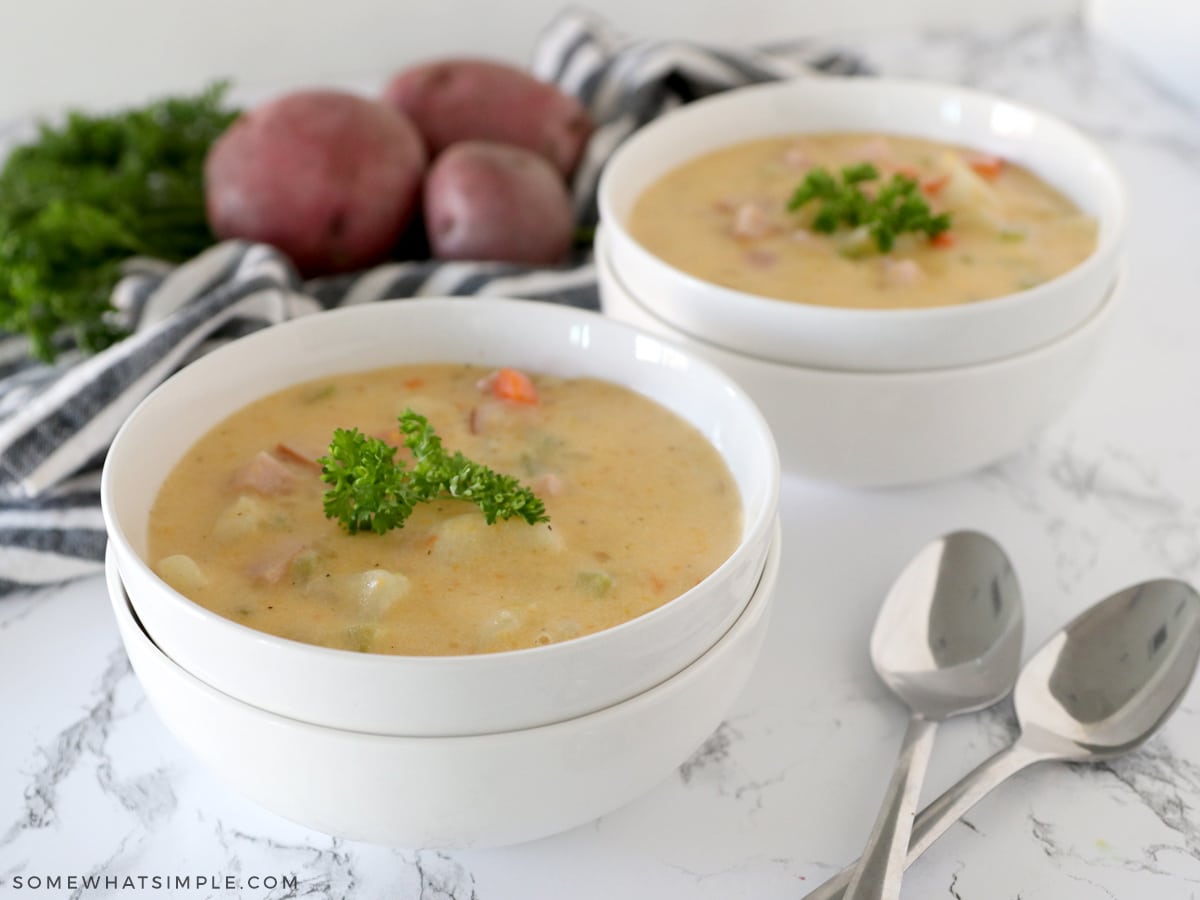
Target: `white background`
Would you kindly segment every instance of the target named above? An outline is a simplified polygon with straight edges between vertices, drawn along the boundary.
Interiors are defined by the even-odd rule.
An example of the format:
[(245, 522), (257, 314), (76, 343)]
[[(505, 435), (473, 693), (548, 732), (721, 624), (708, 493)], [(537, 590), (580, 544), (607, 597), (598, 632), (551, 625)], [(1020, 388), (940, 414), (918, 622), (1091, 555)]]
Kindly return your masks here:
[[(564, 6), (565, 0), (0, 0), (0, 119), (72, 105), (102, 105), (138, 101), (159, 93), (195, 89), (216, 78), (229, 77), (244, 85), (279, 86), (378, 76), (420, 59), (447, 54), (481, 54), (525, 62), (540, 28)], [(625, 32), (645, 36), (670, 36), (730, 44), (773, 41), (814, 34), (917, 25), (934, 28), (966, 24), (1012, 24), (1078, 10), (1083, 0), (730, 0), (593, 0), (583, 3)]]

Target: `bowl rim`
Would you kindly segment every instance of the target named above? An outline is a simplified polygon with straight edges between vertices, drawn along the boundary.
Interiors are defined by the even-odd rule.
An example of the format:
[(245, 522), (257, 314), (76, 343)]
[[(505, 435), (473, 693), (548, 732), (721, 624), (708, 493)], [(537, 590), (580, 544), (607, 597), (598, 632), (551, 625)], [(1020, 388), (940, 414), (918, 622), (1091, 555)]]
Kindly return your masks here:
[(757, 357), (688, 333), (664, 319), (633, 293), (614, 266), (608, 253), (603, 231), (597, 227), (595, 256), (597, 270), (604, 270), (607, 276), (643, 314), (654, 320), (657, 325), (674, 333), (663, 339), (674, 340), (685, 350), (690, 348), (681, 339), (699, 346), (705, 350), (736, 357), (738, 361), (757, 365), (769, 372), (774, 370), (779, 373), (802, 372), (815, 376), (844, 379), (882, 380), (917, 383), (949, 376), (989, 372), (1017, 365), (1055, 351), (1068, 342), (1080, 339), (1101, 326), (1116, 310), (1127, 276), (1125, 265), (1118, 266), (1114, 279), (1094, 311), (1074, 328), (1060, 336), (1021, 352), (965, 365), (895, 371), (855, 370), (787, 363), (764, 357)]
[[(793, 309), (789, 316), (818, 315), (852, 324), (885, 320), (910, 320), (915, 323), (942, 322), (968, 318), (981, 309), (990, 310), (1038, 303), (1049, 293), (1069, 289), (1119, 250), (1128, 228), (1129, 210), (1128, 188), (1110, 154), (1100, 144), (1081, 129), (1054, 114), (1003, 96), (971, 87), (927, 79), (896, 77), (828, 76), (804, 76), (746, 86), (699, 99), (674, 110), (638, 129), (619, 145), (601, 173), (597, 189), (597, 206), (600, 223), (609, 225), (626, 252), (637, 254), (640, 263), (658, 269), (662, 275), (678, 280), (687, 290), (703, 292), (713, 301), (771, 315), (774, 310)], [(704, 114), (707, 110), (741, 102), (744, 97), (796, 91), (823, 91), (868, 94), (883, 90), (896, 90), (944, 96), (948, 93), (972, 102), (1001, 104), (1046, 122), (1070, 135), (1099, 167), (1115, 189), (1111, 229), (1100, 234), (1095, 247), (1082, 261), (1064, 272), (1033, 287), (971, 302), (932, 307), (902, 307), (871, 309), (843, 307), (783, 299), (741, 291), (707, 281), (678, 268), (651, 252), (632, 236), (614, 210), (613, 185), (625, 158), (642, 144), (670, 128), (683, 116)], [(735, 136), (707, 152), (755, 139)], [(779, 136), (813, 133), (792, 128), (778, 131)], [(862, 133), (885, 134), (878, 130), (863, 129)]]
[(277, 726), (302, 731), (314, 730), (320, 733), (389, 744), (399, 741), (424, 743), (448, 741), (460, 742), (517, 738), (601, 723), (608, 718), (660, 702), (664, 696), (676, 693), (702, 669), (709, 665), (769, 613), (777, 587), (782, 555), (782, 525), (778, 514), (771, 523), (771, 534), (765, 563), (749, 599), (736, 618), (710, 648), (682, 669), (660, 682), (638, 693), (596, 710), (552, 722), (511, 730), (449, 735), (419, 735), (385, 734), (334, 727), (295, 718), (257, 706), (212, 686), (177, 662), (157, 644), (136, 613), (116, 561), (116, 554), (110, 543), (105, 549), (104, 576), (114, 616), (118, 619), (125, 618), (147, 650), (161, 657), (161, 661), (221, 704), (233, 704)]
[[(323, 659), (398, 670), (410, 667), (448, 669), (465, 666), (485, 667), (500, 659), (520, 661), (571, 653), (576, 647), (610, 640), (668, 612), (664, 611), (701, 590), (718, 575), (737, 565), (744, 549), (768, 537), (778, 513), (783, 468), (773, 433), (758, 405), (736, 381), (716, 365), (665, 338), (591, 310), (542, 301), (485, 296), (475, 298), (442, 296), (390, 299), (310, 313), (257, 331), (217, 348), (172, 375), (143, 398), (127, 416), (110, 445), (101, 474), (100, 499), (108, 546), (119, 543), (119, 555), (129, 559), (142, 577), (152, 579), (159, 589), (152, 603), (165, 602), (191, 620), (216, 629), (217, 636), (236, 635), (237, 639), (308, 657), (317, 665)], [(117, 458), (131, 423), (158, 392), (193, 365), (215, 359), (249, 342), (262, 342), (291, 325), (329, 316), (345, 317), (387, 315), (383, 310), (430, 309), (454, 310), (476, 302), (502, 307), (515, 314), (527, 313), (573, 320), (583, 316), (601, 326), (651, 340), (685, 356), (689, 366), (705, 370), (722, 384), (747, 413), (766, 442), (770, 465), (764, 473), (764, 496), (768, 498), (758, 522), (745, 521), (742, 534), (733, 550), (713, 571), (693, 587), (638, 616), (604, 629), (546, 645), (477, 654), (415, 655), (369, 653), (312, 644), (261, 631), (213, 612), (170, 586), (132, 546), (114, 510), (111, 460)], [(243, 403), (228, 413), (226, 417), (247, 405)], [(612, 381), (635, 392), (635, 388)], [(346, 369), (351, 372), (369, 369)]]

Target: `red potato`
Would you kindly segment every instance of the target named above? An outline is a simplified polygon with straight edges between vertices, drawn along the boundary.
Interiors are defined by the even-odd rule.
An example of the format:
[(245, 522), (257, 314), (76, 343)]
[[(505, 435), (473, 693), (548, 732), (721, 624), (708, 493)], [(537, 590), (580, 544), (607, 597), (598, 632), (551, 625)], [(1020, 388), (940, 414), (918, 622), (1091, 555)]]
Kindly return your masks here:
[(560, 262), (570, 248), (573, 231), (573, 216), (568, 192), (555, 169), (543, 157), (519, 147), (483, 141), (469, 141), (453, 145), (436, 158), (426, 180), (424, 194), (425, 222), (433, 255), (445, 259), (499, 260), (519, 263), (546, 264)]
[(362, 268), (386, 257), (414, 214), (428, 157), (416, 127), (402, 114), (384, 104), (339, 91), (311, 90), (291, 94), (256, 108), (241, 117), (211, 148), (205, 167), (206, 200), (209, 222), (216, 236), (271, 243), (287, 254), (305, 276)]
[(409, 116), (416, 125), (434, 156), (452, 144), (469, 140), (488, 140), (523, 147), (545, 157), (566, 177), (574, 170), (594, 126), (585, 108), (574, 98), (512, 66), (476, 59), (451, 59), (410, 68), (396, 75), (385, 89), (385, 101)]

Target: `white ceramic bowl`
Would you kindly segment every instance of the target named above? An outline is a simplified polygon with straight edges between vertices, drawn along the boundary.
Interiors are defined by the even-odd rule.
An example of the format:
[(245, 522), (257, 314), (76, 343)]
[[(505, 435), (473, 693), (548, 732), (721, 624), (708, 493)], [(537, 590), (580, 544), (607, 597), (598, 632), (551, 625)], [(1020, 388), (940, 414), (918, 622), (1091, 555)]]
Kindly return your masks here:
[[(308, 316), (240, 339), (194, 362), (153, 392), (131, 415), (112, 444), (104, 469), (101, 496), (108, 537), (135, 610), (156, 643), (176, 662), (208, 684), (257, 707), (318, 724), (382, 734), (449, 735), (496, 732), (545, 724), (590, 712), (635, 695), (679, 672), (711, 647), (743, 610), (762, 572), (778, 504), (779, 464), (770, 430), (752, 402), (725, 374), (673, 345), (594, 313), (539, 303), (502, 300), (433, 299), (379, 303)], [(167, 586), (146, 563), (148, 513), (164, 478), (193, 443), (219, 421), (251, 401), (295, 383), (338, 372), (429, 361), (458, 361), (490, 366), (509, 365), (566, 376), (594, 376), (621, 383), (656, 400), (691, 422), (714, 444), (729, 465), (741, 494), (745, 522), (741, 542), (727, 561), (695, 588), (638, 618), (602, 632), (534, 649), (468, 656), (418, 657), (366, 654), (307, 645), (260, 632), (210, 612)]]
[(936, 480), (970, 472), (1020, 449), (1042, 428), (1059, 416), (1082, 389), (1098, 358), (1120, 293), (1119, 279), (1093, 316), (1068, 334), (1033, 351), (989, 363), (923, 372), (887, 373), (846, 372), (777, 364), (743, 355), (688, 336), (658, 318), (622, 283), (607, 252), (607, 230), (596, 239), (596, 265), (604, 314), (678, 342), (688, 352), (709, 360), (730, 374), (752, 396), (772, 426), (785, 470), (804, 476), (854, 486), (888, 486)]
[[(605, 168), (599, 188), (600, 219), (609, 234), (611, 259), (626, 284), (656, 316), (686, 334), (747, 355), (781, 363), (851, 371), (910, 371), (975, 364), (1027, 351), (1061, 337), (1083, 323), (1104, 301), (1116, 276), (1126, 219), (1126, 202), (1121, 179), (1105, 154), (1079, 131), (1053, 117), (999, 97), (952, 85), (879, 78), (809, 78), (739, 89), (684, 106), (641, 129), (620, 147)], [(1060, 190), (1099, 222), (1098, 246), (1089, 258), (1069, 272), (1031, 289), (970, 304), (924, 309), (873, 310), (847, 309), (768, 299), (708, 283), (669, 265), (638, 244), (626, 229), (635, 201), (651, 183), (680, 164), (722, 146), (768, 136), (820, 131), (873, 132), (914, 136), (982, 149), (1026, 166)]]
[(147, 697), (169, 730), (223, 781), (273, 812), (310, 827), (345, 838), (402, 847), (494, 846), (530, 840), (577, 826), (626, 804), (669, 775), (719, 724), (747, 680), (762, 645), (779, 566), (779, 535), (776, 521), (765, 568), (748, 604), (716, 644), (683, 671), (644, 693), (603, 710), (552, 725), (503, 733), (452, 737), (409, 737), (366, 734), (313, 725), (261, 710), (214, 689), (177, 665), (148, 638), (128, 602), (110, 544), (107, 566), (108, 587), (122, 640)]

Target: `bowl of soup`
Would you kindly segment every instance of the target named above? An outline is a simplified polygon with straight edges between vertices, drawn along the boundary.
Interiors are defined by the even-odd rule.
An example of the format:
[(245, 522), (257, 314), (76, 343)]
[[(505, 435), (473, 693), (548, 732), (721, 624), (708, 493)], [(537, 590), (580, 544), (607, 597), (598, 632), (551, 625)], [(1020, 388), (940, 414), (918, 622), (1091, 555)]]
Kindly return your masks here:
[(767, 631), (781, 553), (775, 527), (767, 563), (748, 603), (717, 642), (687, 667), (646, 691), (598, 711), (547, 725), (498, 733), (434, 737), (371, 734), (311, 724), (258, 708), (206, 684), (163, 652), (143, 626), (130, 602), (109, 546), (108, 589), (123, 644), (150, 704), (175, 738), (224, 783), (280, 816), (338, 837), (404, 848), (500, 846), (535, 839), (583, 824), (628, 803), (669, 777), (721, 723), (751, 674)]
[(927, 370), (984, 363), (1032, 350), (1070, 333), (1100, 307), (1117, 277), (1127, 206), (1121, 178), (1105, 154), (1084, 134), (1054, 117), (995, 95), (949, 85), (889, 79), (820, 78), (780, 82), (740, 89), (687, 105), (642, 128), (615, 152), (600, 181), (599, 208), (613, 265), (628, 287), (654, 314), (686, 335), (773, 363), (846, 371), (889, 372)]
[(749, 393), (771, 424), (785, 472), (812, 479), (859, 487), (888, 487), (929, 482), (967, 474), (1021, 450), (1080, 397), (1100, 360), (1119, 305), (1122, 284), (1120, 276), (1099, 308), (1071, 332), (1033, 350), (984, 363), (931, 370), (896, 372), (843, 371), (781, 364), (744, 354), (686, 335), (661, 319), (626, 286), (610, 260), (606, 231), (599, 229), (596, 238), (596, 270), (604, 314), (670, 340), (725, 370)]
[(355, 731), (420, 736), (490, 733), (537, 726), (595, 711), (638, 694), (681, 671), (716, 643), (738, 617), (760, 578), (777, 512), (780, 470), (772, 433), (752, 401), (727, 375), (666, 341), (586, 311), (521, 301), (432, 299), (388, 302), (312, 315), (242, 338), (190, 364), (153, 392), (131, 415), (110, 447), (102, 481), (102, 507), (117, 568), (145, 630), (166, 655), (208, 685), (258, 708), (310, 723)]

